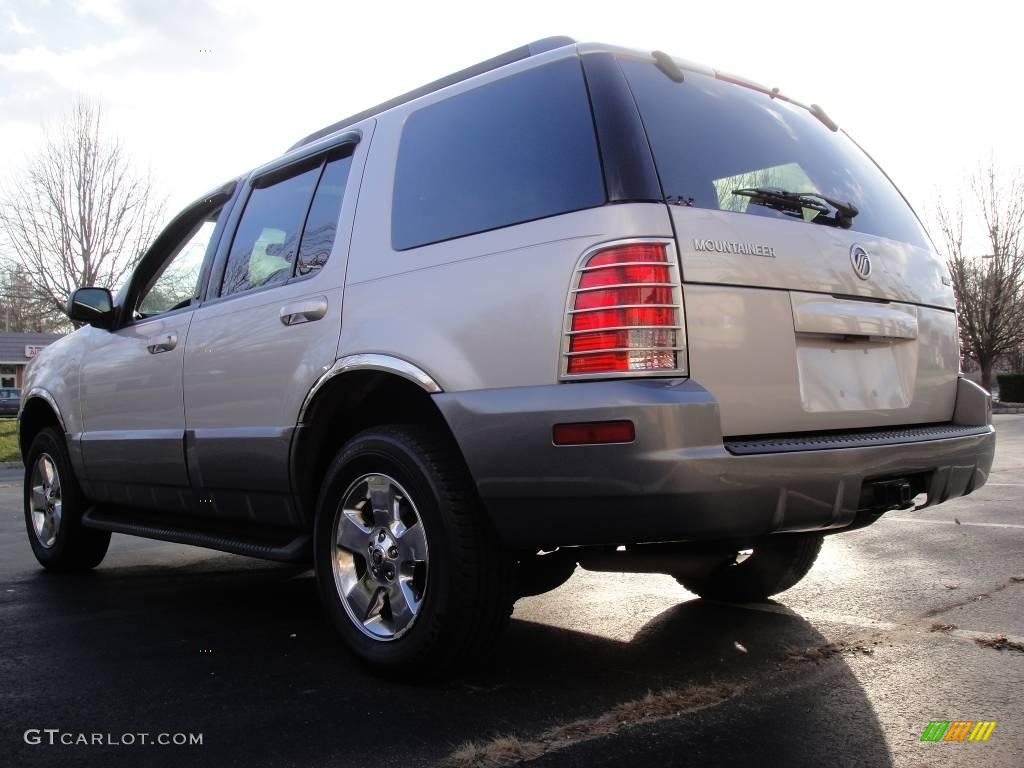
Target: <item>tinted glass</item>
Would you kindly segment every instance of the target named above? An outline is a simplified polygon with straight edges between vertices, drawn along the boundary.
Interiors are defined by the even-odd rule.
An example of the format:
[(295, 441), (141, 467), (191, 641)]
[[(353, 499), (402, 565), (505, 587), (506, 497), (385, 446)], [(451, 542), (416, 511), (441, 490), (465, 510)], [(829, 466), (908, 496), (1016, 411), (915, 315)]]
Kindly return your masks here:
[(400, 250), (605, 203), (605, 192), (590, 109), (579, 60), (573, 57), (491, 83), (416, 111), (407, 118), (399, 149), (392, 211), (392, 244)]
[(229, 254), (222, 284), (221, 295), (227, 295), (287, 280), (291, 275), (301, 229), (320, 170), (319, 165), (306, 171), (264, 187), (258, 187), (252, 190), (234, 237)]
[(219, 214), (219, 210), (202, 222), (180, 245), (172, 257), (166, 262), (158, 276), (147, 291), (141, 296), (136, 312), (136, 317), (149, 317), (187, 305), (196, 297), (203, 264)]
[(682, 84), (671, 81), (650, 62), (623, 59), (619, 60), (636, 98), (666, 195), (693, 199), (694, 206), (796, 220), (732, 193), (737, 188), (758, 186), (778, 187), (795, 192), (814, 192), (855, 205), (860, 212), (853, 221), (853, 230), (928, 247), (925, 233), (905, 200), (869, 157), (842, 132), (832, 132), (805, 109), (747, 87), (688, 71)]
[(352, 159), (351, 154), (328, 162), (319, 181), (306, 222), (298, 254), (297, 274), (305, 274), (321, 268), (328, 260), (334, 241), (347, 179)]

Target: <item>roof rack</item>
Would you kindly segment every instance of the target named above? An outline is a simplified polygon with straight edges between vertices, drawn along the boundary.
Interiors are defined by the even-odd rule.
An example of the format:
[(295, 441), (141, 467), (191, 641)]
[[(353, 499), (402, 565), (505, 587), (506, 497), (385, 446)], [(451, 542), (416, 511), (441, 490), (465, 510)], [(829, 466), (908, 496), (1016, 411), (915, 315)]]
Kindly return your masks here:
[(290, 147), (289, 152), (319, 139), (357, 122), (425, 95), (511, 63), (568, 45), (573, 45), (578, 41), (566, 36), (553, 36), (530, 43), (444, 77), (327, 126), (305, 137)]

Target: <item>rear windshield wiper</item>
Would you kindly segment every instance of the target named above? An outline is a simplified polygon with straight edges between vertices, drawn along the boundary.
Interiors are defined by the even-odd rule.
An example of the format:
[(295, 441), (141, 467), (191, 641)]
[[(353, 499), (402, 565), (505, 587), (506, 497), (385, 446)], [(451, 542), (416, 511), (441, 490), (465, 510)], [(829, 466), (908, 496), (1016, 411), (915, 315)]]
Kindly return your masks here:
[(815, 192), (796, 193), (777, 188), (755, 187), (733, 190), (732, 194), (750, 198), (751, 202), (797, 217), (818, 223), (846, 229), (851, 228), (853, 218), (859, 214), (858, 208), (851, 203), (838, 201)]

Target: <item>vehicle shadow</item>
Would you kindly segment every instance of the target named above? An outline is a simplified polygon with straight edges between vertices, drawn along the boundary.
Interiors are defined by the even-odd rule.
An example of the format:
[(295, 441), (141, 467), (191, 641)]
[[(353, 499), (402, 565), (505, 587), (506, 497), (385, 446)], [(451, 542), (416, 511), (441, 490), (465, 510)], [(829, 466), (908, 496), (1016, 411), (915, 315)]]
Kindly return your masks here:
[[(10, 619), (0, 642), (0, 713), (16, 765), (116, 765), (120, 764), (271, 765), (434, 765), (461, 743), (510, 733), (529, 740), (552, 726), (598, 715), (649, 692), (713, 682), (738, 686), (742, 693), (716, 707), (669, 722), (634, 745), (643, 727), (547, 756), (546, 764), (610, 764), (661, 745), (650, 757), (664, 764), (688, 764), (668, 757), (693, 739), (699, 742), (700, 763), (730, 764), (770, 748), (773, 764), (794, 765), (810, 761), (807, 743), (842, 745), (829, 764), (890, 765), (885, 739), (865, 692), (842, 658), (821, 664), (785, 662), (788, 649), (821, 647), (827, 640), (799, 616), (743, 610), (692, 599), (659, 614), (626, 643), (588, 632), (585, 616), (573, 630), (513, 619), (493, 663), (444, 684), (411, 686), (373, 676), (346, 652), (320, 608), (311, 571), (215, 554), (180, 565), (103, 567), (87, 575), (63, 575), (37, 571), (18, 582), (17, 599), (4, 594), (3, 614)], [(202, 747), (29, 746), (21, 736), (27, 728), (56, 728), (76, 733), (203, 733)]]

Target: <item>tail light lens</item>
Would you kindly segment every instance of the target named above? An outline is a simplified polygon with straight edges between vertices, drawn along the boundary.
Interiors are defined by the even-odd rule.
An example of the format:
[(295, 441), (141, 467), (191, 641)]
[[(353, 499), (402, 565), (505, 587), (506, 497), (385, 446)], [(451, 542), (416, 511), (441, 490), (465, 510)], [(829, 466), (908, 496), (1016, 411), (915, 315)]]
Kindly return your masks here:
[(600, 376), (627, 376), (647, 374), (685, 374), (685, 339), (678, 268), (670, 241), (635, 241), (601, 247), (584, 258), (575, 275), (565, 326), (563, 374), (566, 378)]

